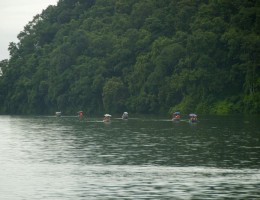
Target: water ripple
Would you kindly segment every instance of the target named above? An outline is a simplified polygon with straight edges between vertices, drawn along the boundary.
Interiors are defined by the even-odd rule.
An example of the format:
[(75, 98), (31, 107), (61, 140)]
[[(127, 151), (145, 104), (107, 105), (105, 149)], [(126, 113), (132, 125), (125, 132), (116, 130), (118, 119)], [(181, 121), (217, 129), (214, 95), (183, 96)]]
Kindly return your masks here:
[(86, 121), (80, 121), (74, 117), (61, 118), (47, 117), (20, 117), (0, 116), (0, 129), (0, 192), (2, 200), (39, 199), (49, 200), (80, 199), (206, 199), (257, 199), (260, 195), (259, 189), (260, 183), (260, 164), (258, 132), (259, 126), (248, 119), (248, 123), (238, 123), (237, 127), (230, 118), (229, 126), (215, 118), (203, 121), (193, 126), (182, 120), (177, 124), (167, 120), (147, 119), (143, 120), (133, 119), (126, 122), (116, 118), (109, 124), (104, 124), (98, 119), (93, 119)]

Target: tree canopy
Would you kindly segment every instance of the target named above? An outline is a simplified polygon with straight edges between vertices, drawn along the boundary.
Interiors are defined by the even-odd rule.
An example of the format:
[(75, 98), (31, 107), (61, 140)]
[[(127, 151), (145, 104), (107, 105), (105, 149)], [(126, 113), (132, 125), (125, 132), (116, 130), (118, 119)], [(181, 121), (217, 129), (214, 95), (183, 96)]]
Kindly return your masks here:
[(46, 114), (61, 110), (66, 113), (74, 113), (79, 110), (84, 110), (90, 113), (100, 113), (106, 111), (112, 113), (120, 113), (127, 111), (137, 113), (166, 113), (178, 110), (185, 112), (212, 113), (260, 113), (260, 3), (256, 0), (205, 0), (201, 1), (183, 0), (166, 0), (162, 1), (152, 0), (109, 0), (59, 0), (58, 5), (47, 7), (42, 13), (35, 16), (18, 35), (19, 43), (11, 42), (9, 46), (10, 59), (0, 61), (0, 113), (13, 114)]

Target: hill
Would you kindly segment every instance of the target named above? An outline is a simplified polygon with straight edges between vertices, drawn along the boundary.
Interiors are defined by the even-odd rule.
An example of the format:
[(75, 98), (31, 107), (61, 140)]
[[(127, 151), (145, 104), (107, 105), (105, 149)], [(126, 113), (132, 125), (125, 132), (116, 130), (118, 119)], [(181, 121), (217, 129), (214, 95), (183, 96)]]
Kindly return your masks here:
[(125, 111), (140, 113), (165, 113), (177, 110), (184, 112), (211, 113), (260, 113), (260, 40), (259, 36), (260, 28), (260, 12), (259, 1), (253, 0), (204, 0), (200, 1), (182, 0), (145, 0), (141, 1), (135, 0), (60, 0), (56, 6), (49, 6), (40, 14), (35, 16), (18, 35), (19, 42), (9, 44), (10, 60), (1, 60), (0, 65), (2, 72), (0, 79), (0, 112), (11, 114), (45, 114), (60, 110), (69, 113), (83, 110), (92, 113), (102, 113), (106, 111), (112, 113), (121, 113)]

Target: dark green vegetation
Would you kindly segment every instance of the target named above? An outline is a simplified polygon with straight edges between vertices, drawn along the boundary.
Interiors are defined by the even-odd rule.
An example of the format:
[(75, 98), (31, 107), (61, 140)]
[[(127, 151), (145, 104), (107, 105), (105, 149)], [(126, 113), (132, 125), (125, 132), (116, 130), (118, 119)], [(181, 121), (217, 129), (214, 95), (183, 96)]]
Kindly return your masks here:
[(113, 113), (121, 113), (125, 111), (140, 113), (165, 113), (177, 110), (184, 112), (211, 113), (260, 113), (260, 40), (259, 36), (260, 28), (260, 3), (256, 0), (238, 0), (234, 1), (226, 0), (126, 0), (60, 0), (57, 6), (50, 6), (25, 26), (23, 31), (18, 34), (19, 43), (10, 43), (9, 50), (11, 56), (9, 60), (3, 60), (0, 64), (3, 73), (0, 79), (0, 113), (19, 114), (34, 113), (43, 114), (52, 113), (58, 110), (69, 113), (83, 110), (92, 113), (100, 113), (106, 111)]

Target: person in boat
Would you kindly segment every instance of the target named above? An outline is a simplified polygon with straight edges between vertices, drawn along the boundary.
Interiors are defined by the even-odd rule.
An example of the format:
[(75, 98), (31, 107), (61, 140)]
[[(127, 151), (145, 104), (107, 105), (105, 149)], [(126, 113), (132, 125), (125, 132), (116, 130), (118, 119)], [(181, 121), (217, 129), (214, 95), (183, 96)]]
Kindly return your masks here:
[(111, 116), (110, 114), (105, 114), (103, 120), (103, 122), (110, 122)]
[(189, 114), (189, 121), (192, 122), (197, 122), (197, 115), (195, 114)]
[(128, 112), (124, 112), (122, 116), (122, 119), (128, 119)]
[(79, 119), (82, 119), (83, 117), (83, 111), (79, 111), (78, 114)]
[(55, 112), (56, 117), (61, 117), (61, 112)]
[(175, 112), (174, 114), (173, 112), (173, 116), (172, 120), (179, 120), (181, 117), (180, 112)]

